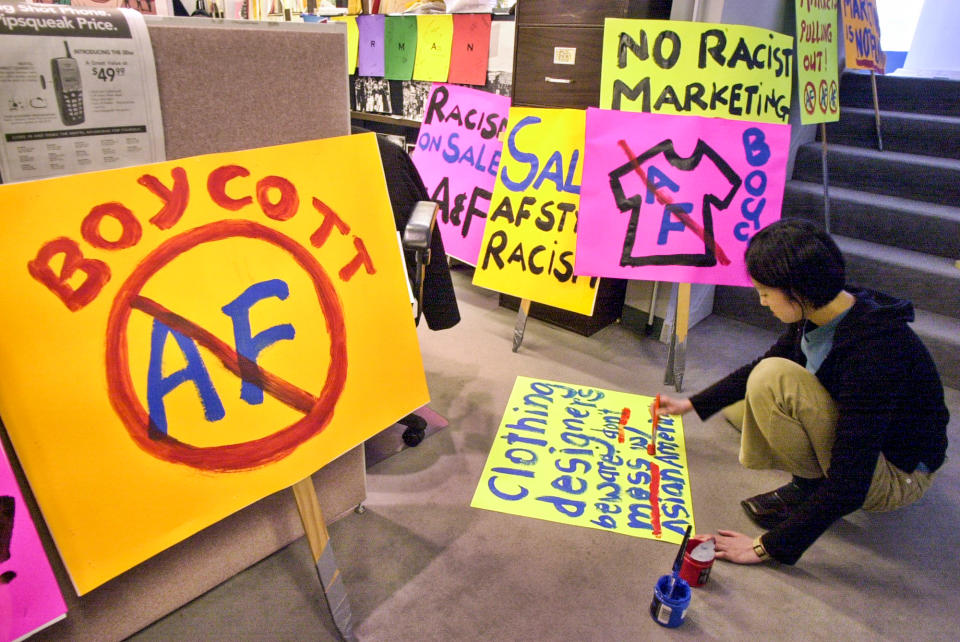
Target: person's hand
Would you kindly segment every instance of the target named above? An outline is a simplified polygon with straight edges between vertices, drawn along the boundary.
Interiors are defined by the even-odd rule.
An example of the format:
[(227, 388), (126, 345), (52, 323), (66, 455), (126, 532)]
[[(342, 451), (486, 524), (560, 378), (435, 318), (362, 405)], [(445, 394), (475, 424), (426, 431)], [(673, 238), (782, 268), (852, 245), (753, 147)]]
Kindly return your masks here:
[[(675, 399), (664, 395), (660, 395), (659, 416), (672, 415), (682, 415), (692, 410), (693, 406), (689, 399)], [(652, 405), (651, 412), (652, 414)]]
[(722, 530), (718, 530), (715, 539), (716, 558), (740, 564), (758, 564), (762, 561), (754, 550), (754, 538), (738, 532)]

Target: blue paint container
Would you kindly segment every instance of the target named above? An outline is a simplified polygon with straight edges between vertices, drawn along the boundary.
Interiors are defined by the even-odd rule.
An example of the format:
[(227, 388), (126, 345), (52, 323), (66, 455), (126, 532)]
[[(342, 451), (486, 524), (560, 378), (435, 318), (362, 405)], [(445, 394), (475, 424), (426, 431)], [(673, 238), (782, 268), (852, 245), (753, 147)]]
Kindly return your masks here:
[(650, 608), (651, 615), (655, 622), (667, 628), (676, 628), (682, 624), (691, 598), (691, 589), (687, 581), (674, 575), (668, 574), (660, 577), (656, 584), (654, 596)]

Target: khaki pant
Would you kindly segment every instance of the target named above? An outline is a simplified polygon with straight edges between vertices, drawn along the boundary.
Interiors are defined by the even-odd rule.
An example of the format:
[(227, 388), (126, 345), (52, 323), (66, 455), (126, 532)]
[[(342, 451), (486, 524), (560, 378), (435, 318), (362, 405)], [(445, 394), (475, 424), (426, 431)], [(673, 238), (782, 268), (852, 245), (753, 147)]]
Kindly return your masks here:
[[(748, 379), (745, 399), (723, 409), (724, 416), (741, 430), (740, 462), (747, 468), (782, 470), (802, 478), (818, 478), (827, 476), (835, 436), (837, 417), (836, 404), (814, 375), (797, 363), (781, 358), (766, 358), (756, 366)], [(919, 499), (931, 485), (934, 474), (920, 472), (906, 473), (890, 463), (880, 454), (863, 508), (870, 511), (886, 511), (905, 506)]]

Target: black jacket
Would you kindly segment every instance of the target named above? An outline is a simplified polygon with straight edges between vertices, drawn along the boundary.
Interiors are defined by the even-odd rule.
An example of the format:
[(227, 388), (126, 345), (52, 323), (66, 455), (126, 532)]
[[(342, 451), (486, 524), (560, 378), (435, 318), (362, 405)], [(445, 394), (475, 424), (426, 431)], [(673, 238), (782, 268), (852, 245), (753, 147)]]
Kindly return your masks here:
[[(773, 557), (791, 565), (835, 520), (863, 506), (880, 452), (888, 461), (907, 473), (913, 472), (921, 461), (933, 472), (943, 464), (947, 445), (946, 426), (949, 419), (942, 384), (929, 352), (907, 323), (915, 319), (912, 304), (869, 289), (849, 289), (857, 301), (836, 329), (831, 350), (815, 375), (837, 404), (839, 413), (828, 479), (783, 524), (763, 536), (764, 546)], [(734, 372), (690, 399), (698, 415), (705, 419), (723, 407), (744, 397), (747, 378), (759, 359)], [(800, 347), (801, 325), (795, 322), (763, 357), (785, 357), (804, 366), (806, 361)]]
[[(417, 170), (407, 152), (381, 135), (376, 135), (397, 230), (402, 234), (417, 201), (429, 200), (427, 191)], [(439, 230), (435, 230), (431, 240), (431, 263), (427, 266), (424, 280), (422, 310), (429, 329), (440, 330), (452, 327), (461, 320), (447, 260)], [(406, 256), (408, 276), (413, 284), (415, 265), (410, 256)], [(358, 128), (354, 128), (354, 133), (363, 132)]]

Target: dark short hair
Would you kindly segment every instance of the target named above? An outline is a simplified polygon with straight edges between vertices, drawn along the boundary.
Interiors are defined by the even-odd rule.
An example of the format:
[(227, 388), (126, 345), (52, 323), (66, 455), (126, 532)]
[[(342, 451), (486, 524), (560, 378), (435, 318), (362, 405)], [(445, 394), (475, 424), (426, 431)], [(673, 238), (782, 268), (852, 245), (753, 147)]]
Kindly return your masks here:
[(746, 252), (747, 271), (751, 278), (762, 285), (780, 290), (799, 303), (819, 308), (833, 300), (845, 286), (845, 263), (841, 252), (829, 234), (811, 222), (799, 219), (783, 219), (763, 228), (750, 239)]

